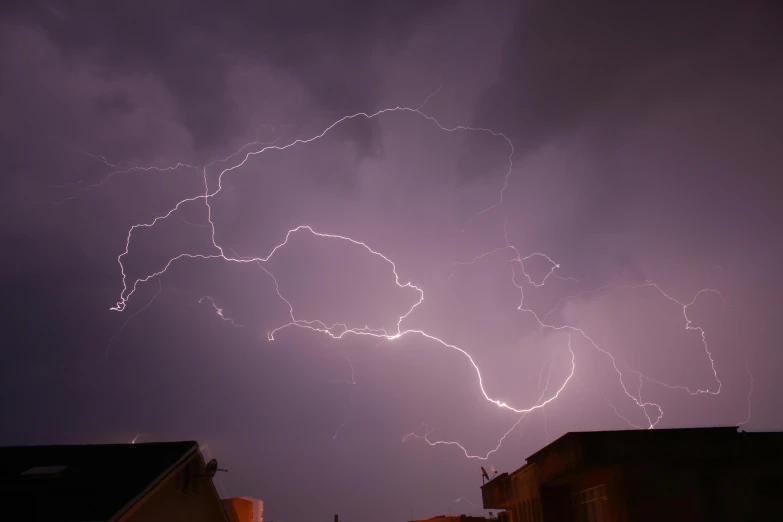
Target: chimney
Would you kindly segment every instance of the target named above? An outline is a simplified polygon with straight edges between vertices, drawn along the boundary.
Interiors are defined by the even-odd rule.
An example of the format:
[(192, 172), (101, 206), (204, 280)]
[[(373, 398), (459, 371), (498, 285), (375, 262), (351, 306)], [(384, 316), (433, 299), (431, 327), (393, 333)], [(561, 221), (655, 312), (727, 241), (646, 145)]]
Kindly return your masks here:
[(263, 522), (263, 501), (259, 499), (252, 497), (239, 497), (252, 503), (253, 507), (253, 511), (252, 522)]
[(335, 514), (334, 517), (334, 522), (339, 522), (339, 519), (338, 514)]
[(252, 501), (241, 498), (229, 498), (221, 501), (228, 516), (232, 522), (254, 522), (254, 506)]

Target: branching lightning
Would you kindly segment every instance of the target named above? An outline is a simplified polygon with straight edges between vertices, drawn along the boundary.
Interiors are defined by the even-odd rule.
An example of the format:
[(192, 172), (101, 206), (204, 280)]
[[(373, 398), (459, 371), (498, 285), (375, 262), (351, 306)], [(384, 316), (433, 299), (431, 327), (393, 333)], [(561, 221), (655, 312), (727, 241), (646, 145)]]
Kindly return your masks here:
[[(547, 401), (542, 401), (548, 386), (548, 379), (544, 389), (539, 391), (539, 396), (535, 405), (525, 410), (514, 410), (521, 414), (513, 425), (502, 435), (495, 448), (488, 451), (484, 456), (478, 455), (471, 455), (467, 449), (460, 443), (456, 441), (444, 441), (442, 440), (432, 441), (429, 437), (434, 431), (425, 426), (425, 431), (424, 435), (417, 435), (415, 432), (407, 434), (403, 437), (402, 442), (406, 442), (411, 439), (417, 439), (422, 440), (431, 446), (446, 445), (456, 446), (461, 449), (467, 458), (481, 460), (488, 460), (491, 455), (499, 450), (506, 437), (513, 432), (526, 416), (530, 413), (537, 410), (544, 410), (546, 405), (556, 399), (565, 388), (568, 383), (573, 376), (576, 367), (574, 359), (575, 355), (571, 346), (571, 337), (569, 333), (568, 344), (568, 349), (571, 355), (571, 371), (558, 390)], [(540, 374), (542, 374), (547, 365), (543, 365)]]
[(435, 96), (439, 93), (443, 86), (441, 84), (435, 91), (428, 95), (418, 108), (415, 110), (419, 111), (423, 110), (424, 106), (428, 103), (431, 98)]
[[(166, 172), (182, 168), (199, 170), (203, 178), (203, 191), (182, 199), (167, 211), (147, 221), (134, 224), (127, 232), (123, 251), (117, 257), (121, 279), (120, 299), (110, 309), (122, 313), (141, 284), (161, 276), (179, 261), (219, 259), (226, 262), (254, 264), (274, 281), (277, 297), (287, 306), (290, 320), (267, 333), (269, 342), (289, 328), (307, 329), (339, 340), (348, 335), (374, 338), (380, 343), (411, 337), (452, 350), (472, 366), (478, 387), (486, 401), (497, 407), (511, 412), (517, 419), (510, 429), (503, 434), (496, 447), (481, 455), (473, 454), (458, 442), (430, 440), (431, 431), (426, 427), (424, 435), (408, 434), (403, 437), (403, 442), (413, 439), (422, 440), (431, 445), (451, 445), (459, 447), (467, 458), (485, 460), (500, 448), (506, 436), (514, 430), (527, 415), (546, 406), (560, 397), (577, 371), (576, 357), (572, 343), (572, 337), (582, 338), (592, 348), (606, 357), (616, 373), (623, 392), (640, 408), (648, 421), (646, 426), (637, 426), (621, 415), (613, 405), (606, 400), (618, 416), (636, 428), (654, 428), (664, 416), (662, 406), (642, 399), (642, 385), (645, 381), (693, 395), (718, 395), (722, 387), (707, 340), (706, 331), (692, 323), (687, 312), (700, 296), (712, 293), (722, 298), (716, 289), (700, 289), (688, 303), (677, 300), (652, 281), (626, 287), (636, 289), (649, 288), (682, 310), (685, 331), (698, 334), (713, 373), (715, 385), (705, 389), (693, 388), (683, 384), (669, 384), (630, 368), (623, 372), (614, 355), (597, 344), (584, 329), (567, 324), (550, 324), (548, 319), (567, 299), (621, 286), (608, 286), (562, 298), (555, 308), (542, 315), (525, 304), (524, 286), (543, 287), (551, 277), (580, 284), (576, 279), (559, 275), (560, 265), (544, 253), (536, 252), (525, 256), (509, 239), (504, 207), (504, 196), (513, 171), (514, 145), (506, 135), (486, 128), (462, 126), (446, 127), (421, 110), (434, 93), (417, 108), (401, 107), (386, 108), (373, 113), (359, 112), (339, 118), (319, 133), (307, 139), (295, 139), (285, 144), (252, 142), (245, 145), (231, 155), (201, 167), (180, 163), (164, 168), (135, 166), (123, 168), (109, 162), (103, 156), (89, 155), (114, 169), (98, 183), (78, 187), (78, 193), (58, 203), (75, 198), (80, 192), (103, 184), (116, 175), (132, 172)], [(264, 256), (240, 256), (219, 244), (216, 238), (216, 229), (211, 200), (222, 191), (225, 177), (241, 168), (255, 156), (270, 150), (280, 151), (302, 147), (321, 139), (342, 123), (356, 119), (375, 119), (391, 113), (402, 113), (423, 119), (445, 132), (466, 132), (485, 133), (504, 141), (509, 146), (508, 165), (497, 201), (472, 216), (471, 220), (495, 210), (502, 212), (505, 242), (469, 261), (453, 263), (450, 279), (458, 268), (471, 266), (490, 256), (507, 255), (510, 268), (510, 282), (519, 292), (518, 311), (535, 319), (543, 330), (566, 333), (570, 364), (568, 375), (546, 399), (549, 377), (537, 400), (529, 404), (510, 404), (492, 397), (485, 388), (481, 370), (470, 353), (458, 345), (420, 329), (405, 328), (405, 324), (425, 299), (424, 289), (411, 281), (402, 279), (393, 260), (367, 242), (336, 233), (318, 230), (309, 224), (301, 224), (282, 233), (282, 239)], [(330, 324), (318, 319), (307, 319), (298, 316), (290, 300), (283, 295), (275, 275), (269, 269), (268, 264), (275, 254), (285, 248), (294, 234), (303, 234), (363, 249), (366, 255), (378, 258), (386, 263), (397, 287), (416, 296), (412, 304), (396, 321), (396, 326), (390, 331), (368, 325)], [(211, 230), (210, 253), (183, 252), (170, 258), (161, 269), (132, 280), (127, 277), (125, 262), (136, 234), (174, 216), (183, 206), (203, 201), (207, 212), (206, 226)], [(533, 278), (525, 268), (525, 263), (538, 257), (549, 264), (549, 271), (541, 278)], [(207, 178), (207, 167), (218, 164), (231, 164), (219, 172), (216, 188), (210, 190)], [(238, 327), (208, 295), (198, 301), (210, 305), (221, 319)], [(633, 391), (625, 384), (629, 373), (637, 377), (639, 386)]]
[(745, 420), (737, 424), (738, 427), (746, 424), (750, 421), (752, 414), (752, 406), (751, 399), (753, 390), (754, 382), (754, 377), (750, 369), (749, 365), (746, 365), (746, 371), (748, 374), (750, 380), (749, 384), (749, 388), (747, 398), (747, 403), (748, 411), (747, 416)]
[(341, 383), (345, 384), (356, 385), (357, 383), (355, 379), (355, 375), (356, 373), (353, 364), (348, 356), (344, 356), (344, 358), (348, 364), (351, 371), (351, 376), (350, 380), (330, 380), (329, 383)]
[(453, 501), (454, 504), (459, 504), (457, 503), (463, 502), (467, 503), (477, 508), (482, 509), (483, 509), (483, 507), (476, 504), (468, 499), (467, 499), (463, 497), (460, 497)]
[[(349, 389), (349, 400), (351, 408), (349, 412), (344, 419), (333, 435), (332, 439), (335, 440), (342, 429), (347, 423), (351, 415), (355, 408), (355, 405), (353, 399), (353, 389)], [(332, 383), (338, 383), (352, 385), (352, 386), (357, 384), (355, 377), (356, 373), (353, 364), (348, 356), (344, 356), (344, 357), (350, 368), (351, 372), (351, 380), (335, 380), (329, 381)]]
[[(551, 375), (552, 362), (550, 359), (547, 364), (541, 368), (539, 375), (538, 385), (539, 395), (539, 401), (541, 400), (544, 394), (548, 388)], [(547, 445), (549, 442), (549, 436), (547, 423), (546, 406), (540, 408), (544, 418), (544, 429)], [(541, 389), (541, 384), (543, 373), (544, 368), (548, 368), (547, 377), (543, 389)]]
[(126, 318), (118, 332), (113, 336), (108, 341), (102, 361), (108, 356), (109, 350), (112, 344), (123, 332), (132, 319), (143, 312), (153, 304), (153, 303), (162, 292), (162, 277), (158, 276), (158, 281), (159, 285), (157, 291), (145, 305)]
[[(71, 187), (77, 187), (72, 194), (46, 203), (60, 205), (75, 200), (84, 192), (103, 186), (113, 178), (120, 175), (134, 173), (163, 173), (172, 172), (182, 169), (188, 169), (206, 173), (206, 169), (216, 164), (227, 162), (241, 154), (247, 149), (255, 147), (267, 147), (276, 143), (279, 138), (271, 142), (254, 141), (247, 143), (227, 157), (215, 160), (202, 166), (198, 166), (178, 161), (175, 165), (165, 167), (130, 165), (123, 167), (121, 163), (112, 163), (105, 156), (93, 154), (76, 148), (65, 142), (61, 142), (75, 153), (87, 156), (111, 168), (109, 172), (97, 181), (92, 183), (86, 183), (83, 179), (58, 185), (45, 185), (44, 188), (61, 189)], [(180, 218), (189, 224), (185, 218)]]
[(217, 316), (222, 320), (236, 327), (242, 327), (243, 325), (236, 323), (232, 318), (225, 316), (223, 309), (217, 306), (213, 298), (209, 296), (202, 296), (198, 301), (199, 304), (203, 304), (208, 303), (211, 307)]

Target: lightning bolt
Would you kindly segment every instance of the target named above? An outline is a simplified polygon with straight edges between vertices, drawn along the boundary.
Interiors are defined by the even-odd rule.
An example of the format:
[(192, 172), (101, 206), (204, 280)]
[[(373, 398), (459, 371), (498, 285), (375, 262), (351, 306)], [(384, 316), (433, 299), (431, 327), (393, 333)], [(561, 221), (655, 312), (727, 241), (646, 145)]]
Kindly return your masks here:
[[(414, 432), (407, 434), (403, 437), (402, 442), (407, 442), (412, 439), (422, 440), (431, 446), (445, 445), (458, 447), (465, 455), (467, 459), (488, 460), (490, 456), (499, 450), (507, 436), (514, 431), (529, 413), (540, 409), (543, 411), (546, 405), (556, 399), (565, 388), (568, 383), (573, 376), (576, 367), (574, 361), (575, 355), (571, 346), (571, 338), (569, 333), (568, 344), (568, 349), (571, 355), (571, 370), (569, 374), (555, 394), (546, 401), (542, 401), (544, 395), (548, 386), (548, 379), (545, 388), (539, 391), (539, 397), (535, 405), (525, 410), (514, 410), (518, 413), (521, 413), (516, 422), (503, 434), (495, 447), (490, 450), (484, 455), (473, 455), (460, 443), (456, 441), (445, 441), (441, 440), (433, 441), (428, 438), (435, 430), (429, 430), (425, 425), (425, 433), (422, 437)], [(539, 376), (541, 376), (543, 369), (548, 365), (543, 365)], [(539, 380), (539, 389), (540, 387), (540, 378)]]
[[(174, 165), (166, 167), (144, 166), (135, 166), (113, 170), (107, 174), (97, 182), (85, 184), (83, 179), (81, 180), (60, 185), (46, 185), (45, 188), (68, 188), (74, 186), (78, 188), (70, 195), (55, 200), (47, 201), (40, 201), (37, 203), (45, 203), (61, 205), (78, 198), (82, 193), (102, 186), (116, 176), (135, 172), (148, 173), (160, 173), (173, 172), (183, 168), (190, 169), (199, 170), (198, 166), (182, 163), (178, 163)], [(96, 157), (103, 158), (101, 155)], [(104, 162), (108, 165), (112, 164)]]
[(751, 399), (753, 390), (754, 382), (754, 377), (751, 371), (749, 366), (746, 366), (746, 371), (748, 374), (750, 381), (747, 399), (748, 413), (746, 418), (744, 421), (737, 424), (738, 427), (746, 424), (750, 421), (752, 414), (752, 404)]
[(341, 383), (345, 384), (356, 385), (357, 383), (355, 379), (355, 370), (353, 365), (348, 356), (344, 356), (344, 358), (348, 364), (350, 368), (351, 372), (351, 377), (350, 381), (348, 380), (332, 380), (328, 382), (332, 383)]
[[(636, 429), (645, 429), (645, 427), (637, 425), (630, 420), (626, 417), (622, 415), (608, 398), (604, 394), (604, 399), (609, 406), (614, 412), (617, 417), (624, 421), (630, 426)], [(649, 422), (649, 416), (648, 419)]]
[[(349, 392), (349, 400), (351, 408), (349, 414), (345, 417), (343, 421), (337, 429), (332, 437), (334, 441), (342, 429), (347, 423), (351, 415), (355, 408), (353, 397), (353, 391), (352, 388)], [(356, 385), (357, 383), (355, 379), (355, 370), (353, 364), (348, 356), (344, 356), (344, 357), (350, 368), (351, 372), (351, 380), (334, 380), (329, 382), (334, 383), (339, 383), (352, 385)]]
[(105, 156), (91, 153), (74, 147), (66, 142), (61, 142), (74, 152), (94, 159), (113, 169), (96, 182), (86, 183), (82, 180), (56, 185), (44, 185), (43, 188), (53, 188), (57, 189), (75, 187), (77, 188), (72, 194), (52, 201), (41, 201), (37, 203), (46, 203), (60, 205), (78, 198), (82, 193), (102, 186), (117, 176), (132, 173), (168, 173), (183, 169), (189, 169), (200, 172), (205, 172), (207, 168), (217, 164), (227, 162), (243, 153), (247, 149), (255, 147), (266, 147), (276, 144), (279, 138), (271, 142), (254, 141), (247, 143), (227, 157), (218, 159), (201, 166), (179, 162), (174, 165), (165, 167), (132, 165), (123, 168), (120, 163), (113, 163), (107, 160)]
[(159, 275), (158, 280), (159, 286), (156, 292), (146, 304), (131, 315), (127, 317), (118, 332), (110, 338), (105, 349), (104, 355), (99, 364), (107, 357), (111, 346), (116, 339), (122, 334), (130, 321), (150, 307), (157, 298), (162, 293), (162, 277)]
[(430, 99), (437, 95), (439, 93), (443, 86), (441, 85), (433, 92), (426, 97), (426, 98), (416, 110), (419, 111), (423, 110), (424, 106), (428, 103)]
[(483, 507), (476, 504), (468, 499), (467, 499), (463, 497), (460, 497), (453, 501), (454, 505), (460, 502), (464, 502), (469, 504), (477, 508), (482, 509), (483, 509)]
[(232, 319), (224, 314), (223, 309), (217, 306), (213, 298), (209, 296), (202, 296), (198, 301), (199, 305), (200, 304), (208, 303), (211, 307), (217, 316), (222, 320), (236, 327), (242, 327), (243, 325), (237, 323)]
[[(552, 365), (550, 360), (546, 365), (542, 366), (541, 370), (539, 374), (538, 388), (539, 392), (539, 402), (548, 388), (551, 375), (551, 371)], [(548, 431), (547, 422), (546, 408), (542, 406), (541, 410), (544, 418), (544, 430), (546, 438), (546, 444), (549, 445), (549, 435)], [(544, 386), (543, 390), (541, 390), (541, 384), (543, 373), (544, 368), (548, 368), (547, 377)]]
[[(514, 145), (506, 135), (487, 128), (458, 125), (450, 127), (444, 126), (435, 118), (422, 112), (423, 107), (436, 90), (419, 108), (395, 107), (383, 109), (373, 113), (359, 112), (342, 117), (308, 139), (297, 138), (283, 145), (254, 142), (247, 144), (231, 155), (213, 162), (200, 168), (204, 184), (203, 191), (180, 200), (166, 212), (146, 221), (131, 226), (126, 235), (124, 249), (117, 258), (121, 279), (120, 299), (110, 309), (122, 313), (140, 285), (162, 275), (176, 263), (188, 260), (220, 259), (226, 262), (255, 264), (274, 281), (276, 294), (288, 308), (290, 321), (275, 328), (266, 335), (271, 342), (279, 334), (289, 328), (307, 329), (339, 340), (348, 335), (375, 338), (379, 344), (398, 340), (404, 337), (416, 337), (428, 343), (454, 351), (473, 367), (478, 387), (486, 401), (517, 416), (516, 422), (501, 438), (497, 446), (484, 456), (472, 455), (459, 443), (446, 441), (430, 441), (427, 436), (431, 433), (428, 429), (423, 437), (408, 433), (402, 441), (412, 438), (424, 439), (430, 445), (455, 445), (460, 447), (468, 458), (486, 459), (499, 448), (506, 436), (517, 427), (527, 414), (540, 409), (558, 398), (570, 382), (576, 371), (575, 355), (572, 345), (572, 336), (577, 336), (610, 361), (625, 395), (639, 407), (647, 418), (649, 430), (654, 428), (663, 417), (661, 405), (643, 400), (641, 390), (645, 381), (693, 395), (718, 395), (722, 385), (717, 373), (713, 356), (707, 344), (706, 332), (699, 326), (694, 325), (688, 315), (688, 310), (702, 294), (713, 293), (722, 298), (717, 290), (703, 288), (687, 303), (677, 300), (652, 281), (647, 281), (632, 288), (651, 288), (682, 310), (686, 332), (693, 332), (699, 335), (716, 383), (715, 387), (694, 389), (682, 384), (669, 384), (632, 369), (621, 371), (617, 360), (608, 350), (601, 348), (585, 330), (568, 324), (549, 324), (547, 319), (567, 298), (562, 299), (555, 308), (542, 316), (525, 305), (524, 284), (542, 288), (550, 278), (580, 283), (575, 279), (558, 275), (560, 265), (544, 253), (536, 252), (525, 256), (509, 239), (503, 199), (513, 170)], [(473, 265), (490, 256), (505, 253), (511, 266), (510, 283), (519, 290), (519, 311), (535, 319), (543, 330), (567, 333), (570, 358), (570, 371), (555, 393), (543, 401), (546, 386), (536, 402), (526, 405), (513, 405), (490, 396), (486, 390), (480, 368), (468, 351), (453, 343), (420, 329), (404, 328), (404, 324), (425, 300), (424, 289), (410, 281), (402, 281), (393, 260), (364, 241), (343, 235), (317, 230), (309, 224), (302, 224), (286, 231), (281, 241), (264, 256), (249, 256), (229, 255), (216, 239), (216, 229), (210, 201), (222, 191), (224, 178), (242, 167), (255, 156), (271, 150), (282, 151), (304, 146), (319, 140), (342, 123), (359, 118), (370, 120), (391, 113), (403, 113), (423, 119), (445, 132), (471, 132), (484, 133), (505, 141), (509, 148), (508, 165), (497, 201), (472, 216), (471, 220), (495, 210), (502, 210), (504, 217), (503, 228), (505, 243), (468, 261), (454, 264), (452, 272), (459, 266)], [(298, 318), (292, 303), (283, 294), (276, 278), (267, 265), (276, 253), (285, 248), (294, 234), (304, 234), (363, 249), (366, 254), (383, 260), (388, 266), (396, 286), (417, 296), (412, 305), (397, 319), (395, 328), (390, 331), (368, 325), (353, 326), (345, 323), (326, 324), (323, 320)], [(161, 269), (132, 280), (128, 278), (124, 261), (130, 251), (132, 240), (138, 232), (155, 227), (160, 222), (174, 216), (183, 206), (202, 201), (207, 211), (207, 226), (211, 232), (210, 253), (183, 252), (170, 258)], [(178, 163), (170, 167), (133, 167), (114, 170), (98, 183), (85, 188), (100, 186), (116, 175), (138, 171), (163, 173), (181, 168), (198, 169), (190, 164)], [(537, 280), (526, 271), (525, 264), (536, 257), (549, 263), (549, 271)], [(236, 158), (242, 158), (219, 172), (216, 189), (210, 190), (207, 178), (207, 166), (227, 163)], [(624, 383), (628, 371), (638, 377), (639, 385), (634, 393)], [(221, 319), (229, 320), (210, 298), (211, 304)], [(114, 166), (100, 155), (94, 157), (108, 166)]]

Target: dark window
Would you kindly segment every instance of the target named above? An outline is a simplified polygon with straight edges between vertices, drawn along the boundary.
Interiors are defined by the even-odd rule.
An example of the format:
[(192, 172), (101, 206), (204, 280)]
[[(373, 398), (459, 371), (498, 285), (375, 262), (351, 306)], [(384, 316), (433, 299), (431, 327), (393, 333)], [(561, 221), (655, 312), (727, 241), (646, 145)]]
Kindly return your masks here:
[(68, 466), (58, 465), (60, 466), (38, 466), (30, 468), (20, 474), (23, 476), (56, 476), (62, 473)]
[(181, 485), (180, 490), (186, 494), (193, 494), (197, 492), (198, 481), (200, 477), (198, 467), (192, 463), (186, 465), (181, 474)]
[(519, 522), (541, 522), (541, 516), (540, 499), (536, 498), (526, 500), (521, 503), (519, 514)]
[(606, 491), (606, 485), (602, 484), (579, 492), (573, 495), (572, 502), (574, 508), (576, 520), (580, 522), (607, 522), (609, 519), (607, 504), (608, 499)]

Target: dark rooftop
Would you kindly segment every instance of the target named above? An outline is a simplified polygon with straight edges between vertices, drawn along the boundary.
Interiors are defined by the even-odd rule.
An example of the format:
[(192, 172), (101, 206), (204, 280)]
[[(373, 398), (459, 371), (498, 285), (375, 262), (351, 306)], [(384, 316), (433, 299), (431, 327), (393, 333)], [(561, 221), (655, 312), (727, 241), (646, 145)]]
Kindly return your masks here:
[(537, 457), (568, 440), (578, 439), (621, 438), (627, 440), (639, 440), (648, 443), (663, 442), (673, 438), (680, 439), (691, 437), (701, 439), (708, 438), (716, 440), (722, 440), (728, 437), (737, 437), (738, 427), (731, 427), (707, 427), (685, 428), (649, 429), (611, 430), (603, 431), (586, 431), (568, 432), (546, 446), (527, 457), (528, 462), (534, 461)]
[(779, 455), (779, 449), (783, 443), (783, 432), (743, 432), (737, 426), (723, 427), (676, 428), (668, 429), (634, 429), (628, 430), (568, 432), (526, 458), (526, 464), (510, 473), (501, 473), (492, 477), (485, 485), (508, 476), (514, 476), (527, 469), (552, 452), (557, 452), (575, 443), (583, 448), (585, 457), (594, 461), (620, 460), (642, 454), (650, 458), (666, 458), (672, 455), (687, 456), (695, 458), (727, 458), (739, 455), (739, 449), (747, 459), (748, 452), (758, 455)]
[(24, 520), (43, 520), (59, 522), (110, 520), (114, 515), (171, 467), (199, 448), (195, 441), (179, 442), (105, 445), (0, 447), (0, 500), (4, 509), (18, 511)]

